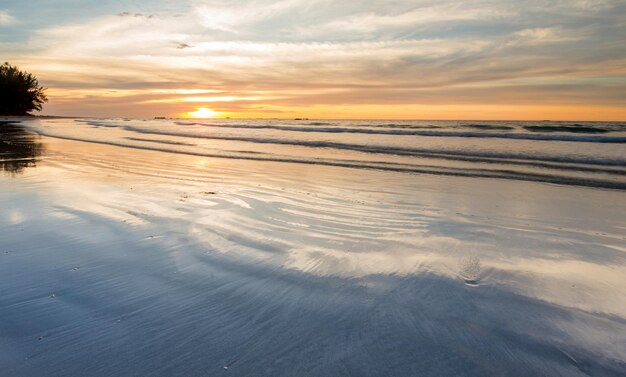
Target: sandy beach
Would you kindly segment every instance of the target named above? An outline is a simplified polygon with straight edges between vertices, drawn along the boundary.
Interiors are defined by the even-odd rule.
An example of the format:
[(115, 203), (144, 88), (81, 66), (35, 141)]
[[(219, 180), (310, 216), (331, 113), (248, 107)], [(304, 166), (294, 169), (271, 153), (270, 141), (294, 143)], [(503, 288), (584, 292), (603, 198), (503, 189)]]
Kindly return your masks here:
[[(353, 124), (309, 125), (260, 121), (222, 123), (223, 127), (176, 125), (173, 121), (40, 119), (21, 119), (21, 123), (0, 126), (0, 365), (5, 376), (261, 376), (505, 376), (623, 376), (626, 372), (626, 204), (623, 145), (596, 138), (620, 138), (622, 134), (539, 133), (547, 136), (525, 160), (518, 155), (490, 163), (470, 159), (496, 159), (498, 138), (465, 138), (476, 150), (421, 151), (419, 156), (341, 148), (342, 136)], [(371, 134), (352, 135), (351, 144), (380, 148), (421, 148), (425, 139), (431, 149), (445, 136), (452, 146), (457, 135), (401, 134), (409, 130), (433, 132), (416, 124), (386, 126), (372, 123), (361, 129), (385, 131), (372, 142)], [(245, 140), (237, 126), (256, 127), (258, 140), (283, 140), (282, 144)], [(513, 154), (526, 143), (522, 131), (506, 147)], [(311, 145), (294, 145), (288, 140), (293, 132)], [(576, 150), (548, 158), (541, 149), (548, 151)], [(325, 164), (292, 160), (324, 158)], [(463, 134), (502, 131), (472, 129)], [(587, 151), (598, 158), (583, 162)], [(603, 147), (602, 157), (592, 148)]]

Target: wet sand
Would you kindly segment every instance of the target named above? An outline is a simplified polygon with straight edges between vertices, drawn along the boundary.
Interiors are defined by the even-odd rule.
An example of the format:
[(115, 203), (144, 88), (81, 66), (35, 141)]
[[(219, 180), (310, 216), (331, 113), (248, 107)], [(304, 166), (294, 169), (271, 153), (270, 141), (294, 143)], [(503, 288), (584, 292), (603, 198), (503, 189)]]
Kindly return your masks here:
[(270, 376), (589, 376), (624, 376), (626, 370), (626, 191), (620, 190), (501, 179), (437, 175), (265, 161), (239, 160), (147, 150), (41, 136), (25, 127), (0, 125), (0, 334), (0, 368), (2, 376)]

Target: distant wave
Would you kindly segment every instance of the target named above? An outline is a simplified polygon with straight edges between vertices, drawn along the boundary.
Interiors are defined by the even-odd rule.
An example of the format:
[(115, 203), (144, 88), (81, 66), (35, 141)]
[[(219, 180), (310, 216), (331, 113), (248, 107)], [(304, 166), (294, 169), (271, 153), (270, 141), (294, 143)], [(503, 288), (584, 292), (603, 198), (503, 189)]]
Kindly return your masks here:
[[(178, 125), (195, 125), (207, 127), (220, 128), (245, 129), (263, 129), (287, 131), (321, 133), (319, 132), (336, 133), (354, 133), (371, 134), (404, 135), (421, 135), (417, 132), (413, 131), (407, 131), (403, 129), (389, 129), (385, 130), (363, 128), (366, 127), (371, 127), (390, 128), (390, 125), (366, 125), (358, 126), (361, 128), (349, 127), (328, 127), (324, 128), (320, 127), (307, 127), (287, 125), (255, 125), (233, 124), (205, 123), (200, 123), (174, 122)], [(436, 126), (404, 126), (405, 129), (422, 129), (440, 128)], [(393, 126), (393, 128), (401, 127), (399, 126)]]
[(171, 145), (175, 145), (192, 146), (196, 144), (190, 143), (180, 142), (165, 140), (148, 139), (144, 138), (129, 137), (125, 137), (125, 139), (136, 141), (147, 142), (158, 143)]
[(302, 159), (294, 157), (265, 154), (254, 154), (236, 155), (217, 153), (208, 153), (160, 147), (153, 147), (146, 145), (134, 145), (111, 141), (92, 140), (59, 135), (49, 134), (42, 132), (43, 135), (56, 138), (145, 150), (218, 158), (259, 161), (293, 163), (342, 167), (360, 169), (369, 169), (410, 173), (455, 176), (519, 180), (578, 186), (593, 187), (626, 190), (626, 182), (594, 178), (565, 176), (556, 174), (544, 174), (502, 169), (474, 169), (394, 163), (389, 162), (322, 159), (318, 158), (310, 159)]
[(462, 125), (459, 127), (466, 128), (471, 128), (485, 130), (511, 130), (515, 129), (515, 127), (502, 125), (480, 124), (468, 124), (466, 125)]
[[(357, 124), (353, 126), (359, 129), (364, 127), (371, 128), (381, 128), (404, 129), (440, 129), (445, 127), (433, 125), (415, 125), (395, 123), (381, 124), (369, 123), (371, 124)], [(244, 124), (220, 123), (192, 122), (178, 121), (173, 124), (184, 125), (194, 125), (220, 127), (230, 127), (234, 126), (238, 128), (242, 128), (246, 127), (250, 128), (259, 127), (259, 125)], [(340, 126), (336, 123), (322, 122), (312, 122), (304, 124), (306, 126)], [(302, 128), (303, 125), (299, 124), (293, 124), (291, 125), (285, 124), (278, 126), (293, 128)], [(265, 125), (264, 127), (275, 127), (275, 125)]]
[(547, 141), (582, 142), (605, 143), (626, 143), (626, 137), (592, 136), (569, 135), (559, 134), (536, 134), (514, 133), (472, 132), (438, 131), (391, 129), (376, 129), (345, 127), (317, 127), (313, 128), (309, 127), (288, 126), (280, 125), (251, 125), (227, 124), (186, 123), (178, 122), (175, 124), (184, 125), (195, 125), (219, 128), (229, 128), (236, 129), (240, 128), (251, 129), (264, 129), (297, 132), (326, 133), (376, 134), (381, 135), (415, 136), (438, 137), (481, 138), (490, 138)]
[[(269, 123), (263, 120), (242, 123), (182, 121), (157, 123), (136, 121), (129, 123), (116, 120), (79, 120), (84, 124), (94, 127), (118, 127), (118, 131), (102, 131), (97, 134), (114, 135), (114, 140), (106, 141), (88, 136), (75, 138), (66, 133), (48, 136), (141, 149), (220, 158), (336, 166), (361, 169), (373, 169), (403, 172), (536, 181), (561, 184), (620, 189), (626, 189), (626, 155), (615, 154), (617, 146), (585, 145), (581, 155), (578, 145), (562, 145), (552, 150), (549, 141), (566, 141), (604, 143), (626, 143), (626, 137), (534, 132), (523, 127), (605, 127), (618, 130), (621, 125), (607, 124), (549, 124), (541, 123), (501, 124), (458, 122), (449, 122), (446, 129), (423, 129), (433, 125), (371, 124), (358, 125), (355, 121), (326, 123), (314, 126), (284, 122)], [(472, 148), (447, 150), (440, 147), (428, 147), (430, 143), (426, 139), (401, 138), (405, 135), (476, 138)], [(508, 152), (505, 143), (494, 143), (488, 138), (538, 140), (546, 141), (526, 151)], [(243, 144), (234, 150), (230, 150), (235, 144), (229, 143), (227, 150), (220, 150), (222, 144), (202, 142), (198, 140), (219, 140), (268, 145), (262, 148)], [(353, 141), (348, 138), (332, 137), (334, 133), (352, 134), (397, 135), (383, 138), (363, 137)], [(283, 148), (285, 155), (273, 154), (275, 145), (310, 148), (316, 158), (307, 157), (312, 154), (301, 149)], [(294, 134), (281, 134), (274, 132), (246, 132), (246, 130), (290, 131)], [(381, 156), (360, 156), (356, 153), (341, 153), (341, 151), (358, 152)], [(463, 131), (462, 128), (473, 128), (480, 131)], [(391, 158), (382, 156), (403, 156), (408, 158)], [(297, 132), (318, 133), (304, 135)]]
[(555, 126), (533, 125), (524, 126), (523, 128), (529, 131), (534, 132), (549, 132), (547, 133), (556, 132), (581, 133), (592, 133), (590, 134), (599, 133), (607, 133), (612, 132), (612, 130), (600, 127), (587, 126), (578, 124), (573, 125), (559, 125)]
[(626, 166), (626, 160), (604, 159), (600, 158), (594, 159), (566, 156), (551, 156), (492, 152), (484, 151), (444, 151), (435, 149), (419, 148), (409, 148), (355, 144), (321, 141), (308, 141), (262, 138), (249, 137), (223, 136), (200, 135), (184, 133), (150, 130), (134, 127), (128, 127), (126, 128), (138, 133), (160, 135), (218, 140), (240, 141), (263, 144), (271, 144), (300, 146), (316, 148), (328, 148), (348, 150), (371, 153), (391, 154), (407, 156), (428, 157), (461, 157), (495, 159), (504, 160), (522, 160), (580, 164), (586, 164), (610, 166)]
[(102, 127), (117, 128), (124, 127), (124, 126), (113, 123), (101, 121), (90, 121), (92, 120), (87, 121), (78, 119), (73, 121), (89, 125), (93, 127)]
[(361, 124), (357, 126), (361, 127), (382, 128), (390, 128), (411, 129), (437, 129), (446, 128), (442, 126), (432, 125), (415, 125), (403, 124), (391, 123), (389, 124)]
[(314, 126), (332, 125), (333, 125), (333, 123), (323, 122), (309, 122), (311, 123), (306, 123), (307, 125)]

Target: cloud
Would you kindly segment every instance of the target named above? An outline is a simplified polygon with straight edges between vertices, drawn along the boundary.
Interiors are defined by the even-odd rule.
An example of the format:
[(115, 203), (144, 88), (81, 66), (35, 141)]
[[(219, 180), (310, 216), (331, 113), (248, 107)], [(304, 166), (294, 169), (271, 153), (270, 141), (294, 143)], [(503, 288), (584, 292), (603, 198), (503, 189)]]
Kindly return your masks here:
[(523, 43), (530, 44), (560, 43), (560, 42), (580, 40), (586, 37), (584, 31), (576, 30), (570, 30), (568, 31), (561, 28), (549, 27), (543, 28), (534, 28), (524, 29), (517, 32), (514, 35), (518, 37)]
[(3, 26), (9, 25), (15, 22), (15, 18), (8, 13), (8, 12), (4, 10), (0, 10), (0, 27)]
[(357, 32), (366, 33), (383, 32), (389, 29), (399, 29), (407, 27), (415, 28), (426, 27), (435, 24), (442, 24), (457, 21), (474, 21), (478, 20), (482, 22), (507, 16), (509, 12), (493, 7), (475, 7), (467, 3), (446, 3), (423, 6), (419, 6), (404, 12), (390, 12), (381, 13), (373, 12), (363, 13), (331, 21), (319, 28), (327, 32)]
[[(106, 103), (161, 104), (170, 101), (173, 106), (205, 102), (239, 110), (291, 106), (389, 104), (393, 103), (442, 105), (454, 103), (537, 103), (543, 89), (550, 103), (585, 105), (583, 92), (587, 91), (592, 104), (623, 104), (625, 99), (617, 93), (626, 88), (626, 52), (616, 47), (625, 44), (626, 27), (619, 16), (623, 7), (619, 1), (555, 1), (548, 4), (538, 0), (529, 0), (523, 7), (519, 2), (481, 0), (453, 1), (397, 0), (384, 6), (373, 0), (343, 3), (326, 0), (241, 1), (223, 2), (203, 0), (184, 3), (174, 12), (161, 11), (157, 8), (118, 12), (54, 25), (31, 31), (25, 51), (14, 51), (17, 62), (36, 72), (45, 85), (58, 88), (54, 98), (68, 102), (86, 98), (94, 99), (99, 90)], [(219, 96), (202, 95), (220, 92)]]
[(289, 16), (289, 13), (297, 9), (309, 7), (315, 0), (307, 3), (300, 0), (280, 0), (278, 1), (245, 1), (247, 2), (234, 1), (224, 5), (224, 2), (208, 2), (202, 3), (196, 6), (193, 11), (194, 15), (200, 19), (202, 25), (207, 28), (237, 33), (243, 28), (248, 28), (261, 22), (266, 21), (282, 16)]
[(186, 43), (178, 42), (173, 42), (176, 44), (176, 48), (179, 49), (184, 49), (194, 47)]

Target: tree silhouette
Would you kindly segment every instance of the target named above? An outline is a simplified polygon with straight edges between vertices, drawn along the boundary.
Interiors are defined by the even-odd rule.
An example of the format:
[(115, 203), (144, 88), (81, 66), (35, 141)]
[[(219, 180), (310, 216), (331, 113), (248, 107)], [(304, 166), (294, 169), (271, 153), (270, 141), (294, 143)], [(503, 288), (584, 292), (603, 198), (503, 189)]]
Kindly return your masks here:
[(4, 63), (0, 68), (0, 115), (25, 115), (34, 110), (41, 111), (43, 103), (48, 102), (45, 93), (46, 88), (41, 87), (36, 77), (29, 73), (20, 70), (15, 66), (13, 66), (8, 63)]

